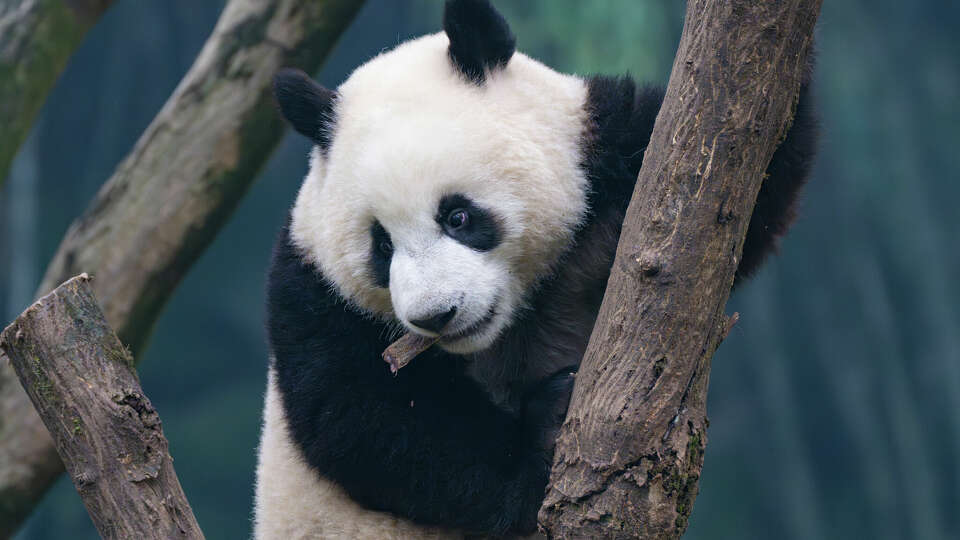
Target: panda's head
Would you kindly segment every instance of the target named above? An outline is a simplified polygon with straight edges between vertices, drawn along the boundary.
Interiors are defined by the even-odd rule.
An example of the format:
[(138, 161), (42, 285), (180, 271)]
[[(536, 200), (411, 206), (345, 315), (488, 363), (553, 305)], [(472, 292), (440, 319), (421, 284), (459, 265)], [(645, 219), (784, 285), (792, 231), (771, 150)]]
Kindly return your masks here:
[(581, 167), (586, 91), (583, 79), (558, 73), (514, 50), (514, 38), (504, 19), (484, 0), (453, 0), (446, 4), (443, 32), (406, 42), (360, 66), (336, 91), (325, 90), (300, 71), (283, 71), (275, 78), (275, 93), (284, 115), (299, 132), (314, 140), (309, 169), (292, 214), (291, 235), (295, 243), (346, 300), (379, 317), (396, 319), (411, 331), (430, 336), (440, 335), (443, 348), (456, 353), (476, 352), (490, 346), (513, 321), (538, 282), (551, 272), (585, 214), (587, 181)]

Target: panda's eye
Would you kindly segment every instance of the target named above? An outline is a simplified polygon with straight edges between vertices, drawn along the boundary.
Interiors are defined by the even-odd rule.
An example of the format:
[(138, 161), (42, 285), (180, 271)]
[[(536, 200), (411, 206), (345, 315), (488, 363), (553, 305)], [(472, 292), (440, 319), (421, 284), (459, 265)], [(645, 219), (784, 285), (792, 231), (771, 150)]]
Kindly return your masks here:
[(447, 225), (452, 229), (456, 230), (465, 227), (469, 221), (469, 216), (466, 210), (458, 208), (450, 212), (447, 218)]
[(393, 251), (393, 247), (391, 242), (387, 240), (380, 240), (378, 244), (378, 248), (382, 254), (386, 255), (390, 255)]
[(501, 236), (499, 221), (492, 211), (476, 204), (465, 195), (457, 193), (441, 196), (434, 219), (444, 234), (462, 245), (481, 252), (493, 250), (500, 242)]

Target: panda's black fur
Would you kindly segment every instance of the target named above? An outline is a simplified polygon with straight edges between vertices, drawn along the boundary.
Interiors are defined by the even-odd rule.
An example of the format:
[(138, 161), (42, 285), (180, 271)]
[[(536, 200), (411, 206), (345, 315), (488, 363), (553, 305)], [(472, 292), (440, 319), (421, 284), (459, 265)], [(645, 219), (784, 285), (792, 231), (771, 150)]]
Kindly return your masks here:
[[(529, 293), (527, 307), (491, 348), (467, 357), (450, 354), (434, 346), (394, 376), (380, 357), (394, 335), (391, 327), (349, 306), (293, 245), (287, 227), (281, 232), (273, 256), (268, 288), (268, 328), (276, 380), (292, 440), (315, 472), (340, 484), (355, 501), (368, 509), (389, 512), (420, 524), (495, 535), (533, 532), (548, 476), (553, 437), (565, 411), (574, 372), (588, 341), (608, 277), (623, 219), (663, 95), (661, 88), (637, 87), (629, 77), (595, 77), (588, 80), (588, 120), (583, 139), (583, 156), (590, 187), (588, 215), (553, 273)], [(816, 139), (816, 124), (807, 85), (803, 87), (793, 126), (771, 162), (753, 214), (737, 276), (738, 281), (754, 272), (792, 221), (794, 203), (811, 167)], [(469, 84), (483, 84), (483, 70), (505, 64), (513, 50), (513, 36), (488, 2), (479, 0), (450, 1), (444, 25), (468, 37), (450, 48)], [(309, 119), (296, 126), (322, 145), (329, 141)], [(470, 20), (487, 21), (483, 29), (472, 28)], [(491, 29), (497, 35), (481, 39)], [(482, 388), (475, 380), (490, 382)]]

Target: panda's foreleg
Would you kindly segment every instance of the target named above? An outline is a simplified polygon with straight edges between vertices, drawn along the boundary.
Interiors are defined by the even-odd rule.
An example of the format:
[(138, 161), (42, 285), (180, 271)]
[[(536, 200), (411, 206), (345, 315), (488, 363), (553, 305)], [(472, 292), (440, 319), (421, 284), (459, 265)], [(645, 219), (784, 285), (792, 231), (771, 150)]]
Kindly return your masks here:
[(541, 402), (568, 397), (563, 391), (537, 392), (527, 418), (513, 416), (494, 406), (472, 381), (443, 366), (457, 361), (451, 357), (418, 358), (394, 378), (379, 358), (367, 360), (314, 354), (294, 361), (312, 363), (318, 370), (311, 374), (315, 393), (323, 396), (311, 414), (311, 432), (319, 434), (311, 440), (301, 439), (300, 447), (308, 461), (323, 476), (339, 483), (355, 501), (370, 509), (390, 512), (418, 523), (474, 532), (498, 534), (533, 532), (549, 469), (549, 450), (543, 448), (540, 430), (551, 428), (550, 423), (537, 417), (556, 408)]
[(779, 239), (787, 230), (795, 218), (798, 196), (808, 177), (813, 164), (818, 138), (818, 128), (812, 91), (809, 82), (802, 85), (792, 125), (783, 141), (775, 152), (769, 165), (758, 195), (747, 233), (740, 262), (736, 274), (735, 284), (750, 276), (760, 267), (767, 255), (775, 250)]

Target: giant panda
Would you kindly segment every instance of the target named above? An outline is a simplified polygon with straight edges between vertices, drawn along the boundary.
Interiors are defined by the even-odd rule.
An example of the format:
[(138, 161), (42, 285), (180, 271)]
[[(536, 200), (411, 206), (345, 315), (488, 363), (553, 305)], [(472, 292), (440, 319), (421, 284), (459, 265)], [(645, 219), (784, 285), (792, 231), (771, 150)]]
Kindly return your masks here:
[[(486, 0), (451, 0), (445, 4), (442, 32), (407, 41), (361, 65), (335, 92), (322, 87), (300, 71), (283, 70), (274, 79), (278, 107), (292, 126), (313, 142), (309, 170), (275, 247), (268, 282), (268, 329), (271, 352), (256, 484), (255, 533), (256, 538), (460, 538), (473, 535), (510, 536), (533, 534), (548, 475), (555, 435), (566, 411), (575, 372), (590, 335), (610, 271), (624, 215), (663, 95), (662, 88), (639, 87), (628, 77), (563, 75), (520, 53), (506, 21)], [(751, 220), (736, 280), (753, 273), (792, 221), (794, 204), (815, 153), (816, 125), (805, 84), (790, 131), (772, 159)], [(394, 376), (380, 354), (403, 331), (439, 337), (439, 342)]]

